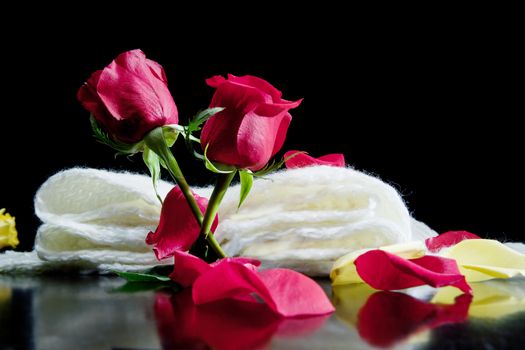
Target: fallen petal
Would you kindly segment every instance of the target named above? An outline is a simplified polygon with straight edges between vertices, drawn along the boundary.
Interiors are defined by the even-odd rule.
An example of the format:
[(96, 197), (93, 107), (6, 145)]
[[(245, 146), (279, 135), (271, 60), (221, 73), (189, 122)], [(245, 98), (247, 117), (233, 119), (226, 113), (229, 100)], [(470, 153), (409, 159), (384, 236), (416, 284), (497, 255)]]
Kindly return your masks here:
[[(354, 262), (361, 255), (370, 250), (361, 250), (359, 251), (352, 252), (340, 258), (335, 262), (330, 274), (333, 286), (357, 283), (363, 283), (363, 281), (357, 272)], [(425, 245), (419, 241), (415, 241), (413, 242), (403, 243), (381, 247), (379, 249), (407, 259), (411, 259), (421, 257), (425, 255)]]
[(332, 166), (339, 167), (346, 167), (345, 159), (343, 154), (330, 154), (322, 156), (318, 158), (314, 158), (303, 152), (299, 151), (289, 151), (284, 154), (286, 168), (290, 169), (297, 168), (320, 165)]
[(375, 289), (386, 290), (398, 290), (423, 285), (429, 285), (433, 287), (453, 286), (468, 294), (471, 294), (471, 289), (460, 272), (455, 260), (436, 256), (425, 256), (415, 259), (407, 260), (390, 253), (380, 250), (372, 250), (358, 257), (355, 262), (358, 274), (363, 280)]
[(482, 281), (495, 278), (509, 278), (520, 275), (525, 277), (525, 255), (514, 250), (495, 240), (479, 239), (473, 240), (465, 240), (459, 243), (444, 253), (444, 256), (456, 260), (460, 268), (461, 273), (465, 275), (467, 281), (472, 282)]
[(244, 265), (232, 262), (225, 262), (210, 270), (196, 280), (193, 286), (193, 300), (198, 305), (254, 293), (258, 295), (274, 312), (285, 317), (320, 315), (331, 313), (334, 309), (323, 290), (316, 282), (301, 274), (291, 270), (281, 269), (271, 269), (259, 273)]
[(426, 239), (425, 243), (430, 252), (437, 252), (444, 248), (453, 246), (460, 242), (464, 240), (471, 239), (480, 239), (480, 237), (474, 234), (467, 231), (448, 231), (437, 236)]
[(209, 265), (204, 261), (191, 254), (180, 251), (174, 251), (174, 268), (173, 272), (169, 275), (170, 279), (178, 283), (184, 287), (188, 287), (192, 285), (196, 279), (202, 275), (205, 272), (211, 269), (210, 265)]

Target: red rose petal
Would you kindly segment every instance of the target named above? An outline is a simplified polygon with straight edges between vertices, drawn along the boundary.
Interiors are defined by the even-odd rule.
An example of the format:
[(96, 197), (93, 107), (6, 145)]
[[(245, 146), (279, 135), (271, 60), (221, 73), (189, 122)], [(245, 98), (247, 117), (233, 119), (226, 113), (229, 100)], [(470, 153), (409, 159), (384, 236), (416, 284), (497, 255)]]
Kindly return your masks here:
[(405, 294), (392, 292), (377, 292), (370, 296), (365, 305), (359, 310), (357, 328), (361, 337), (373, 346), (384, 347), (389, 347), (415, 333), (422, 330), (435, 328), (444, 324), (464, 322), (467, 318), (468, 310), (472, 297), (468, 295), (461, 295), (457, 297), (454, 305), (443, 305), (427, 303)]
[(121, 54), (110, 64), (102, 70), (95, 72), (79, 90), (77, 97), (84, 107), (91, 112), (98, 123), (104, 129), (114, 138), (127, 143), (134, 143), (141, 140), (148, 132), (157, 127), (178, 122), (178, 113), (177, 108), (168, 88), (165, 74), (161, 65), (147, 58), (141, 50), (131, 50)]
[(174, 252), (175, 259), (173, 272), (169, 276), (172, 280), (178, 283), (184, 287), (188, 287), (192, 285), (196, 279), (211, 268), (206, 262), (188, 253), (183, 252), (179, 251)]
[(281, 315), (287, 317), (314, 315), (321, 315), (333, 312), (334, 309), (324, 292), (316, 282), (301, 274), (290, 270), (280, 269), (273, 269), (259, 273), (241, 264), (229, 262), (225, 262), (205, 273), (194, 282), (193, 289), (193, 299), (196, 304), (203, 304), (229, 298), (234, 298), (247, 294), (256, 293), (272, 310)]
[[(155, 232), (150, 232), (146, 238), (146, 243), (154, 246), (154, 250), (156, 255), (159, 260), (172, 256), (177, 251), (185, 251), (189, 249), (198, 237), (200, 229), (200, 226), (195, 218), (193, 213), (182, 192), (177, 185), (168, 194), (164, 201), (161, 212), (160, 222)], [(205, 211), (208, 203), (207, 199), (194, 194), (194, 196), (201, 211)], [(218, 225), (218, 217), (216, 217), (212, 227), (212, 233)]]
[(285, 164), (288, 169), (298, 168), (318, 165), (322, 165), (338, 167), (346, 167), (345, 159), (343, 154), (330, 154), (322, 156), (318, 158), (311, 157), (307, 154), (303, 153), (297, 153), (301, 151), (289, 151), (284, 154), (285, 159), (291, 157), (289, 160), (285, 160)]
[(356, 268), (359, 275), (365, 282), (375, 289), (386, 290), (398, 290), (423, 285), (429, 285), (433, 287), (453, 286), (468, 294), (472, 294), (472, 290), (459, 270), (455, 260), (436, 256), (425, 256), (420, 258), (407, 260), (382, 250), (373, 250), (365, 253), (358, 257), (355, 262)]
[[(251, 269), (256, 270), (260, 265), (260, 261), (254, 259), (241, 257), (236, 257), (224, 258), (209, 265), (209, 264), (194, 255), (180, 251), (174, 251), (174, 269), (169, 277), (174, 281), (180, 284), (184, 287), (190, 287), (198, 277), (207, 271), (223, 263), (235, 263), (243, 265)], [(254, 298), (250, 298), (251, 301)]]
[(273, 302), (276, 306), (275, 311), (284, 316), (291, 317), (291, 316), (320, 315), (332, 313), (335, 309), (320, 286), (313, 280), (298, 272), (287, 269), (269, 269), (259, 273), (259, 276), (266, 287), (270, 292)]
[(217, 88), (209, 107), (221, 107), (226, 108), (207, 120), (202, 129), (201, 136), (201, 144), (203, 149), (207, 148), (207, 157), (212, 161), (244, 169), (257, 170), (265, 166), (271, 157), (277, 153), (283, 145), (291, 119), (290, 110), (299, 106), (302, 100), (288, 101), (281, 98), (281, 92), (267, 82), (260, 78), (252, 76), (237, 77), (230, 74), (227, 79), (217, 76), (211, 78), (207, 80), (208, 85)]
[(449, 247), (455, 245), (460, 242), (467, 239), (480, 239), (480, 237), (474, 234), (467, 231), (448, 231), (437, 236), (426, 239), (425, 243), (428, 249), (432, 252), (436, 252), (444, 248)]

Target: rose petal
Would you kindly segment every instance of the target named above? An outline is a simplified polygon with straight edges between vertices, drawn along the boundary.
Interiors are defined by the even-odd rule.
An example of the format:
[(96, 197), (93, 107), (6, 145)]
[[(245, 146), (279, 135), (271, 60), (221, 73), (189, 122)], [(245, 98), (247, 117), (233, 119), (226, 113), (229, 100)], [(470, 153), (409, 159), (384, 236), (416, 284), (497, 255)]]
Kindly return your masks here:
[(509, 278), (520, 275), (525, 276), (525, 255), (514, 250), (495, 240), (479, 239), (473, 239), (471, 240), (465, 240), (457, 244), (444, 253), (444, 256), (456, 260), (461, 272), (465, 275), (467, 281), (472, 282), (482, 281), (495, 278)]
[(201, 144), (203, 149), (207, 149), (207, 158), (213, 161), (243, 169), (258, 170), (266, 165), (271, 157), (277, 153), (283, 145), (291, 118), (289, 110), (299, 106), (302, 100), (294, 101), (288, 101), (281, 98), (281, 92), (263, 79), (252, 76), (237, 77), (230, 74), (227, 80), (217, 75), (207, 80), (208, 85), (217, 88), (209, 107), (222, 107), (226, 109), (209, 118), (203, 127), (201, 135)]
[(206, 79), (206, 83), (208, 86), (216, 88), (221, 84), (226, 81), (226, 77), (225, 79), (223, 76), (217, 75)]
[(170, 279), (178, 283), (184, 287), (188, 287), (192, 285), (196, 279), (202, 275), (205, 272), (212, 268), (204, 261), (191, 254), (180, 251), (174, 251), (174, 268), (173, 272), (169, 275)]
[[(345, 159), (343, 154), (330, 154), (322, 156), (318, 158), (311, 157), (307, 154), (303, 153), (297, 153), (301, 151), (289, 151), (284, 154), (284, 159), (288, 158), (290, 159), (285, 160), (286, 167), (289, 169), (305, 167), (318, 165), (322, 165), (338, 167), (346, 167)], [(289, 157), (295, 155), (290, 158)]]
[(263, 112), (260, 107), (257, 111), (250, 112), (245, 115), (239, 127), (237, 135), (237, 150), (242, 164), (247, 164), (247, 168), (254, 171), (258, 170), (266, 165), (276, 150), (275, 146), (279, 144), (282, 145), (286, 134), (287, 128), (290, 123), (290, 119), (289, 115), (285, 110), (281, 110), (280, 114), (270, 118), (264, 115), (258, 114)]
[(415, 259), (407, 260), (390, 253), (380, 250), (373, 250), (363, 254), (356, 259), (355, 263), (358, 274), (363, 280), (375, 289), (386, 290), (398, 290), (423, 285), (429, 285), (433, 287), (452, 286), (458, 288), (467, 294), (471, 294), (471, 289), (460, 272), (455, 260), (434, 256), (426, 256)]
[(403, 293), (387, 292), (377, 292), (369, 297), (366, 303), (359, 311), (357, 328), (360, 336), (371, 345), (381, 347), (389, 347), (402, 340), (414, 333), (426, 329), (432, 329), (444, 324), (464, 322), (467, 318), (467, 314), (472, 297), (468, 295), (462, 295), (458, 297), (453, 305), (438, 305), (424, 302)]
[(428, 238), (424, 241), (427, 247), (431, 252), (437, 252), (442, 249), (448, 247), (452, 246), (464, 240), (469, 239), (479, 239), (480, 237), (474, 234), (467, 231), (448, 231), (437, 236)]
[[(191, 209), (178, 185), (169, 192), (164, 201), (161, 212), (160, 222), (155, 232), (150, 232), (146, 238), (146, 243), (154, 246), (154, 250), (157, 257), (160, 260), (173, 255), (178, 250), (186, 251), (191, 247), (199, 235), (200, 227)], [(197, 204), (203, 213), (205, 211), (208, 203), (207, 199), (194, 194)], [(213, 233), (218, 224), (218, 217), (216, 217), (211, 229)]]
[[(150, 122), (157, 119), (163, 121), (167, 119), (174, 123), (178, 123), (178, 114), (176, 106), (164, 80), (157, 77), (160, 72), (150, 64), (143, 52), (139, 50), (131, 50), (121, 54), (107, 67), (102, 71), (97, 89), (98, 93), (105, 105), (113, 116), (118, 119), (126, 119), (130, 114), (130, 108), (144, 119)], [(152, 74), (151, 68), (156, 69), (156, 74)]]
[(267, 270), (259, 273), (243, 265), (230, 262), (225, 262), (208, 271), (195, 281), (193, 288), (193, 299), (196, 304), (203, 304), (219, 300), (238, 297), (240, 295), (255, 293), (276, 313), (286, 317), (329, 314), (335, 310), (324, 292), (316, 282), (301, 274), (290, 270), (280, 269)]
[[(368, 250), (361, 250), (359, 251), (351, 252), (337, 259), (332, 268), (330, 275), (333, 286), (357, 283), (363, 283), (363, 281), (357, 272), (354, 262), (357, 258)], [(425, 245), (419, 241), (415, 241), (413, 242), (401, 243), (378, 248), (380, 249), (406, 259), (412, 259), (421, 257), (425, 255)]]
[(216, 267), (222, 263), (235, 263), (243, 265), (254, 270), (256, 270), (260, 265), (260, 261), (254, 259), (239, 257), (234, 257), (222, 259), (209, 265), (204, 261), (194, 255), (180, 251), (174, 251), (174, 269), (169, 277), (174, 281), (180, 284), (184, 287), (188, 287), (193, 285), (194, 281), (205, 272)]
[(267, 102), (280, 103), (282, 100), (282, 92), (266, 81), (265, 80), (255, 76), (247, 75), (240, 77), (235, 76), (231, 74), (228, 74), (228, 80), (234, 83), (256, 88), (267, 94), (271, 99)]

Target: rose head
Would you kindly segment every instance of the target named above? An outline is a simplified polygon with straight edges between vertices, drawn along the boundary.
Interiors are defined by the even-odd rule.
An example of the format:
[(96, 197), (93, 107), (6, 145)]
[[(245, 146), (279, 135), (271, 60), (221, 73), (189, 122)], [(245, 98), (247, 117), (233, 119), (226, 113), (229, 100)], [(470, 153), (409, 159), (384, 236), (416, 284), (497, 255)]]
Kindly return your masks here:
[(264, 80), (253, 76), (247, 76), (237, 77), (229, 74), (228, 80), (218, 75), (207, 80), (207, 84), (217, 89), (209, 107), (221, 107), (226, 108), (212, 117), (205, 123), (201, 136), (201, 142), (203, 149), (207, 148), (207, 157), (212, 161), (244, 169), (257, 170), (265, 166), (268, 162), (281, 148), (285, 140), (288, 127), (291, 121), (289, 110), (298, 107), (302, 100), (293, 102), (282, 99), (281, 92)]
[(167, 80), (162, 67), (157, 63), (146, 58), (145, 54), (140, 50), (132, 50), (120, 54), (112, 63), (102, 70), (94, 72), (85, 84), (81, 86), (77, 94), (77, 98), (88, 111), (92, 113), (96, 120), (114, 139), (128, 143), (140, 142), (146, 133), (157, 127), (178, 122), (178, 113), (177, 108), (167, 86)]

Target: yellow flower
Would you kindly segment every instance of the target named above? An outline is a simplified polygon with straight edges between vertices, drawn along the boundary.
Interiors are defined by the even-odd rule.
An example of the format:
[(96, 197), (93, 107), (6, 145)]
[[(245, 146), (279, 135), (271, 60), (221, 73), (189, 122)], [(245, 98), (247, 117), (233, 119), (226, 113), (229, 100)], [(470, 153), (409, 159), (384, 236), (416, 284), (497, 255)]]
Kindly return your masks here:
[(0, 209), (0, 249), (9, 246), (15, 248), (19, 243), (17, 235), (17, 231), (15, 225), (15, 218), (9, 214), (5, 213), (5, 209)]

